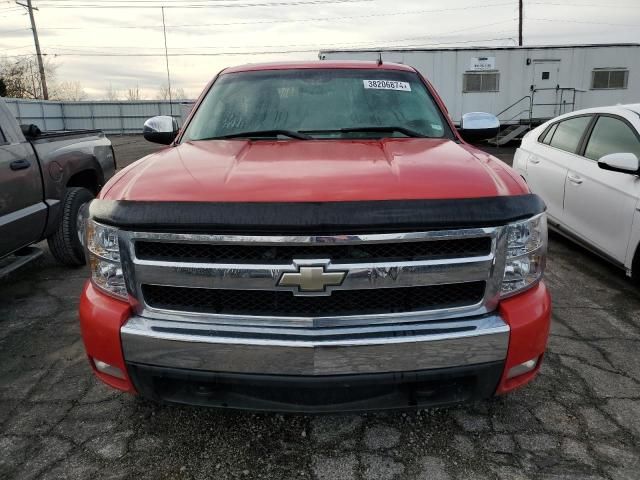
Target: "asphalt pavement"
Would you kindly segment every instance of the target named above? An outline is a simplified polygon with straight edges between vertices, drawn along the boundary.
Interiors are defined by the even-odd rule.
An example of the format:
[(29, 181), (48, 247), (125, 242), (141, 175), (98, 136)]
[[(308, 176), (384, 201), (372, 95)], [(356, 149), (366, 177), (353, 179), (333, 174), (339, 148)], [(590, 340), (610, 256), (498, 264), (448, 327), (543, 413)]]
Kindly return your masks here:
[[(553, 323), (548, 352), (539, 377), (530, 385), (510, 395), (468, 405), (419, 411), (349, 415), (281, 415), (159, 405), (108, 389), (92, 376), (83, 350), (77, 316), (78, 295), (88, 272), (57, 266), (43, 243), (45, 254), (41, 260), (0, 281), (0, 479), (312, 479), (421, 479), (425, 480), (538, 479), (585, 479), (640, 480), (640, 290), (615, 268), (560, 237), (551, 234), (546, 280), (553, 296)], [(120, 167), (157, 148), (137, 137), (113, 137)], [(508, 162), (514, 150), (499, 150), (500, 158)]]

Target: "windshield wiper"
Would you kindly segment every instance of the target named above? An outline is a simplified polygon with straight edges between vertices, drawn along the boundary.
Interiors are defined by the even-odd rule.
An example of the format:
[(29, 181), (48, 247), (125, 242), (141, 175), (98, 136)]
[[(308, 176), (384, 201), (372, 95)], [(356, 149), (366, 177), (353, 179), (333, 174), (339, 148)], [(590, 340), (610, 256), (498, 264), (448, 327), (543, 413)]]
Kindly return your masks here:
[(282, 129), (274, 129), (270, 130), (262, 130), (258, 131), (242, 132), (225, 135), (203, 139), (204, 140), (224, 139), (260, 137), (276, 137), (280, 135), (301, 140), (310, 140), (312, 137), (303, 133)]
[(398, 132), (403, 134), (409, 137), (425, 137), (425, 135), (419, 132), (404, 127), (398, 126), (377, 126), (375, 127), (363, 127), (343, 128), (339, 130), (342, 132), (390, 132), (388, 133)]
[(349, 133), (364, 132), (362, 133), (371, 132), (392, 133), (397, 132), (403, 134), (408, 137), (427, 138), (424, 134), (401, 126), (372, 126), (370, 127), (355, 127), (327, 130), (310, 130), (300, 131), (303, 133), (321, 133), (338, 132)]

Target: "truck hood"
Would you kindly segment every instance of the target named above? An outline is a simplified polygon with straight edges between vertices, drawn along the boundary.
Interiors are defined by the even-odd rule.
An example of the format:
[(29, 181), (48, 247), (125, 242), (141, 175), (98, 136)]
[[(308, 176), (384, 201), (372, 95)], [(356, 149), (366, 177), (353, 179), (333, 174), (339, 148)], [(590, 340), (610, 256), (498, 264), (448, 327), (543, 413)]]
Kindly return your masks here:
[(493, 157), (470, 146), (445, 139), (384, 139), (363, 141), (341, 140), (277, 141), (223, 140), (189, 142), (157, 152), (137, 162), (124, 170), (105, 186), (101, 198), (115, 200), (156, 201), (242, 202), (308, 202), (374, 200), (471, 198), (525, 194), (528, 188), (506, 165)]

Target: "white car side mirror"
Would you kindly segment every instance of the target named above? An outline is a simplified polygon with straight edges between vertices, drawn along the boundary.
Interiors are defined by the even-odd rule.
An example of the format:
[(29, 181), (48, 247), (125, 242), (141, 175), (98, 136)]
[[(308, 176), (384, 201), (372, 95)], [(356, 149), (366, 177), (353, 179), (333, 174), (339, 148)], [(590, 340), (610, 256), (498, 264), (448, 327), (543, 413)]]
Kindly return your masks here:
[(636, 155), (632, 153), (614, 153), (603, 156), (598, 161), (599, 167), (606, 170), (632, 174), (639, 174), (640, 162)]

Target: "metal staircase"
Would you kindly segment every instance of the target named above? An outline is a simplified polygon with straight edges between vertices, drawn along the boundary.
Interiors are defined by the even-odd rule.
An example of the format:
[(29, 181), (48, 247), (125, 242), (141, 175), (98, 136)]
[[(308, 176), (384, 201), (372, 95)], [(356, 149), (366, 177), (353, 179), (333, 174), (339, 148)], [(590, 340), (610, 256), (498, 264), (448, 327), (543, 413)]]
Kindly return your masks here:
[(497, 146), (501, 146), (506, 144), (514, 140), (519, 139), (527, 132), (532, 128), (531, 125), (526, 124), (522, 125), (514, 124), (516, 125), (508, 125), (505, 129), (501, 129), (498, 135), (494, 138), (489, 140), (489, 144), (490, 143)]
[[(528, 131), (535, 127), (556, 116), (573, 111), (576, 104), (576, 92), (582, 91), (572, 87), (541, 88), (537, 89), (532, 86), (530, 94), (522, 97), (504, 109), (496, 115), (499, 118), (511, 110), (516, 107), (521, 108), (518, 112), (512, 115), (507, 119), (501, 119), (501, 129), (498, 135), (492, 139), (488, 140), (488, 143), (498, 146), (506, 145), (509, 142), (521, 139)], [(539, 103), (535, 103), (535, 94), (542, 91), (555, 91), (556, 95), (556, 102), (551, 103), (547, 102)], [(539, 118), (534, 115), (534, 109), (536, 106), (543, 107), (553, 107), (553, 115)], [(571, 94), (570, 101), (565, 96), (566, 93)], [(523, 119), (522, 114), (527, 114)]]

